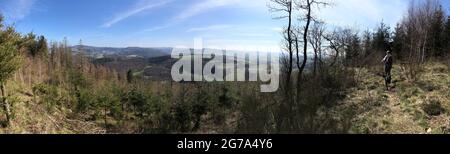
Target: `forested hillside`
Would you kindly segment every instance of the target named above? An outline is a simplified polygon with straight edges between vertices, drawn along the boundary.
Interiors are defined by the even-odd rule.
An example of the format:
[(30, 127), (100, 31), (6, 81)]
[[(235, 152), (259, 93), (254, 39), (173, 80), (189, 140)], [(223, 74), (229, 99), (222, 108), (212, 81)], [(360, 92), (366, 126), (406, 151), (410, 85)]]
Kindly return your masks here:
[[(394, 27), (390, 27), (381, 21), (377, 27), (364, 31), (350, 28), (330, 26), (313, 15), (323, 7), (332, 7), (327, 3), (314, 0), (271, 0), (269, 8), (277, 21), (285, 24), (282, 34), (281, 87), (276, 93), (260, 93), (259, 82), (174, 82), (170, 80), (161, 81), (141, 77), (145, 74), (151, 76), (157, 73), (166, 74), (170, 59), (165, 53), (160, 53), (163, 57), (147, 55), (143, 62), (132, 58), (129, 62), (110, 61), (91, 55), (93, 49), (83, 45), (71, 46), (65, 38), (60, 42), (49, 42), (45, 36), (38, 36), (34, 33), (22, 34), (16, 31), (14, 26), (4, 25), (3, 19), (0, 15), (0, 82), (1, 88), (0, 133), (190, 133), (450, 133), (450, 17), (439, 1), (412, 1), (403, 19)], [(395, 60), (392, 72), (392, 83), (387, 88), (384, 81), (382, 60), (387, 51), (391, 51)], [(157, 58), (165, 58), (161, 63)], [(132, 50), (130, 54), (139, 55)], [(147, 66), (149, 62), (154, 66)]]

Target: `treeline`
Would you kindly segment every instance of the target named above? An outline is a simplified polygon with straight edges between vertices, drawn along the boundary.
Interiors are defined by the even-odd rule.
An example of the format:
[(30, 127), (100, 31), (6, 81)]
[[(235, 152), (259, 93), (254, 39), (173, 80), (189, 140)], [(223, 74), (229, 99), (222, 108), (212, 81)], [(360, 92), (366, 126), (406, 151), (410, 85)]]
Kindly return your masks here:
[[(417, 77), (424, 63), (428, 60), (447, 60), (450, 52), (450, 16), (443, 10), (445, 9), (438, 0), (433, 0), (419, 1), (411, 0), (408, 9), (403, 19), (393, 29), (382, 22), (373, 31), (367, 30), (361, 33), (357, 30), (349, 28), (337, 28), (332, 32), (323, 36), (328, 42), (329, 47), (336, 56), (341, 53), (343, 62), (347, 66), (377, 66), (381, 58), (387, 50), (391, 50), (398, 63), (406, 73), (408, 79), (413, 80)], [(313, 30), (310, 35), (316, 35)]]
[[(450, 52), (450, 23), (449, 16), (445, 13), (444, 8), (438, 0), (417, 1), (412, 0), (404, 17), (394, 29), (382, 22), (373, 30), (360, 31), (352, 28), (331, 27), (314, 15), (322, 7), (333, 7), (327, 1), (311, 0), (271, 0), (269, 8), (273, 14), (273, 18), (285, 23), (282, 46), (284, 51), (284, 57), (281, 61), (283, 65), (283, 81), (280, 101), (271, 103), (272, 110), (268, 110), (267, 114), (273, 115), (273, 119), (269, 120), (274, 126), (272, 132), (298, 132), (302, 133), (315, 132), (346, 132), (350, 125), (349, 123), (343, 123), (335, 124), (332, 117), (328, 117), (327, 108), (334, 106), (341, 99), (346, 96), (346, 90), (358, 84), (359, 77), (356, 71), (360, 67), (365, 67), (381, 76), (381, 60), (388, 50), (393, 52), (397, 63), (401, 68), (403, 74), (412, 82), (419, 76), (424, 63), (428, 60), (447, 60)], [(308, 63), (312, 64), (310, 70), (305, 67)]]
[[(396, 58), (396, 59), (406, 63), (423, 63), (430, 59), (435, 58), (443, 60), (447, 57), (450, 51), (450, 17), (446, 14), (442, 5), (436, 0), (428, 0), (426, 1), (411, 1), (408, 11), (403, 19), (398, 23), (394, 29), (382, 22), (373, 30), (366, 30), (361, 33), (357, 30), (350, 28), (337, 28), (333, 31), (328, 33), (324, 32), (322, 36), (326, 39), (329, 47), (328, 51), (330, 50), (340, 51), (343, 59), (347, 65), (371, 65), (374, 63), (369, 63), (371, 59), (378, 58), (385, 54), (386, 50), (391, 50)], [(317, 30), (323, 29), (323, 24), (318, 23), (318, 28), (314, 26), (309, 35), (316, 36)]]
[[(237, 84), (209, 83), (182, 84), (170, 82), (153, 82), (134, 77), (133, 73), (122, 74), (105, 66), (93, 64), (91, 59), (85, 55), (81, 47), (77, 52), (73, 52), (66, 39), (60, 42), (52, 42), (48, 43), (44, 36), (37, 36), (33, 32), (23, 35), (15, 31), (14, 27), (1, 25), (0, 34), (0, 77), (2, 85), (1, 105), (3, 109), (0, 113), (6, 117), (1, 119), (4, 127), (9, 127), (14, 119), (14, 104), (25, 98), (13, 99), (11, 96), (30, 97), (33, 103), (43, 106), (50, 115), (55, 112), (62, 113), (64, 118), (84, 121), (94, 123), (104, 129), (100, 130), (72, 130), (81, 133), (179, 133), (205, 131), (230, 132), (234, 131), (233, 125), (227, 126), (226, 124), (231, 115), (236, 115), (239, 102), (237, 90)], [(5, 85), (20, 85), (25, 88), (17, 89)]]
[[(357, 48), (350, 48), (349, 43), (361, 44), (349, 39), (359, 37), (353, 34), (351, 30), (337, 29), (333, 32), (329, 32), (326, 27), (325, 22), (319, 20), (315, 15), (318, 9), (331, 6), (326, 1), (310, 0), (271, 0), (269, 8), (272, 13), (274, 18), (285, 23), (282, 47), (285, 51), (281, 60), (282, 67), (281, 84), (280, 91), (275, 95), (275, 99), (270, 101), (261, 101), (257, 107), (254, 103), (256, 110), (246, 111), (254, 114), (245, 118), (243, 123), (247, 126), (251, 124), (265, 129), (258, 130), (258, 132), (287, 133), (316, 133), (323, 132), (340, 133), (347, 132), (349, 125), (338, 123), (326, 109), (336, 105), (346, 94), (346, 89), (355, 85), (354, 70), (345, 67), (345, 52), (350, 50), (359, 51)], [(314, 51), (311, 58), (310, 51)], [(308, 64), (313, 64), (308, 69)], [(246, 131), (252, 132), (252, 128)], [(265, 119), (260, 121), (256, 119)]]
[[(113, 70), (105, 67), (91, 64), (87, 58), (81, 53), (77, 55), (73, 55), (66, 39), (60, 43), (54, 42), (48, 43), (44, 36), (37, 36), (33, 33), (22, 35), (14, 30), (14, 26), (3, 26), (3, 18), (1, 15), (0, 22), (0, 43), (1, 51), (0, 49), (1, 66), (0, 64), (2, 94), (1, 97), (1, 104), (5, 118), (3, 124), (9, 126), (14, 110), (12, 109), (13, 99), (8, 99), (16, 93), (21, 93), (34, 96), (34, 103), (41, 103), (46, 105), (50, 109), (67, 107), (77, 112), (82, 112), (85, 106), (90, 106), (89, 103), (83, 102), (83, 93), (91, 93), (103, 88), (107, 85), (114, 84), (119, 82), (120, 75)], [(20, 91), (13, 91), (7, 92), (7, 82), (24, 85), (27, 88)], [(85, 92), (87, 88), (101, 86), (89, 92)], [(32, 92), (26, 90), (32, 88)]]

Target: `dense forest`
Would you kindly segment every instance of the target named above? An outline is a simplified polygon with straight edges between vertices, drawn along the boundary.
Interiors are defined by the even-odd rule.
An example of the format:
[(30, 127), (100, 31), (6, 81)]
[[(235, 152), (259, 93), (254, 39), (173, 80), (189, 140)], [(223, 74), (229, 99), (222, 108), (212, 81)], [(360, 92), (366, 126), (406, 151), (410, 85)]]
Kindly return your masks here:
[[(214, 133), (410, 133), (450, 133), (450, 92), (450, 17), (445, 10), (448, 6), (442, 6), (437, 0), (417, 1), (412, 0), (404, 17), (395, 27), (390, 27), (381, 21), (377, 27), (362, 31), (352, 28), (328, 26), (326, 22), (314, 16), (322, 7), (333, 7), (332, 3), (315, 0), (272, 0), (268, 7), (276, 20), (286, 24), (282, 33), (283, 41), (281, 86), (279, 91), (274, 93), (259, 93), (259, 83), (251, 82), (240, 83), (234, 82), (202, 82), (182, 83), (167, 81), (150, 81), (136, 76), (133, 71), (123, 72), (96, 62), (94, 58), (86, 56), (81, 48), (75, 54), (65, 38), (62, 42), (48, 42), (46, 38), (33, 33), (23, 34), (16, 31), (14, 26), (5, 25), (0, 15), (0, 80), (1, 90), (0, 133)], [(381, 60), (388, 49), (392, 51), (395, 61), (392, 91), (385, 91), (383, 80)], [(312, 68), (306, 67), (311, 62)], [(82, 48), (82, 41), (78, 44)]]

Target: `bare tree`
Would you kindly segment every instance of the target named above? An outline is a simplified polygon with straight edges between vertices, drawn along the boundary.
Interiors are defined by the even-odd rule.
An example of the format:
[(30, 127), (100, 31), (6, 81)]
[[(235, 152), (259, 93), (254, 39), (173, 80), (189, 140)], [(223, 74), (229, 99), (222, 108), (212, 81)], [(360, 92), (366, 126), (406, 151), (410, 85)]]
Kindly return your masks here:
[[(271, 0), (272, 3), (269, 6), (271, 12), (281, 13), (280, 16), (275, 17), (275, 19), (288, 19), (287, 27), (283, 33), (285, 49), (289, 52), (289, 56), (286, 80), (287, 95), (287, 99), (280, 104), (280, 115), (277, 115), (277, 129), (280, 130), (284, 124), (292, 129), (295, 127), (301, 127), (295, 119), (295, 114), (299, 114), (293, 110), (299, 108), (300, 103), (300, 95), (303, 72), (306, 66), (308, 57), (307, 53), (308, 49), (308, 39), (310, 24), (317, 20), (313, 16), (313, 9), (328, 5), (328, 3), (317, 1), (319, 0)], [(297, 77), (297, 83), (296, 87), (297, 91), (297, 95), (296, 102), (289, 94), (292, 80), (291, 77), (293, 69), (293, 57), (294, 47), (296, 54), (296, 65), (298, 70)], [(300, 55), (301, 50), (303, 50), (303, 58), (301, 62)], [(296, 23), (293, 22), (293, 18), (297, 19)]]
[(345, 42), (344, 31), (339, 29), (335, 29), (334, 31), (324, 36), (324, 37), (328, 42), (328, 48), (334, 51), (334, 56), (332, 62), (328, 65), (330, 65), (330, 67), (335, 65), (339, 61), (339, 57), (341, 53), (341, 51), (343, 51), (346, 46)]
[(429, 51), (428, 51), (427, 47), (430, 42), (428, 41), (431, 36), (430, 31), (433, 17), (438, 10), (440, 5), (438, 0), (430, 0), (417, 2), (416, 0), (412, 0), (409, 5), (407, 14), (401, 23), (401, 26), (406, 34), (406, 38), (404, 41), (405, 47), (405, 51), (408, 52), (407, 62), (404, 69), (406, 71), (408, 79), (414, 80), (416, 76), (420, 70), (422, 64), (424, 63)]
[(84, 73), (84, 66), (85, 68), (84, 64), (85, 66), (84, 62), (85, 54), (84, 52), (82, 40), (80, 38), (79, 42), (78, 49), (79, 70), (83, 73)]
[(293, 9), (293, 1), (291, 0), (271, 0), (272, 3), (268, 6), (270, 11), (273, 13), (277, 13), (281, 15), (274, 17), (274, 19), (288, 19), (287, 28), (285, 28), (284, 33), (283, 31), (285, 42), (285, 47), (288, 52), (289, 61), (287, 62), (289, 63), (287, 71), (286, 80), (286, 88), (290, 85), (291, 79), (293, 59), (292, 42), (293, 42), (292, 35), (292, 29)]
[(316, 75), (317, 69), (318, 64), (320, 68), (321, 64), (322, 64), (322, 49), (323, 37), (325, 30), (324, 23), (322, 22), (315, 22), (312, 27), (309, 37), (309, 43), (310, 43), (312, 48), (313, 48), (314, 53), (314, 57), (313, 70), (314, 75)]
[[(296, 5), (299, 10), (303, 15), (299, 17), (299, 20), (304, 22), (304, 26), (302, 26), (303, 41), (303, 60), (301, 64), (297, 66), (299, 70), (298, 79), (301, 79), (301, 77), (306, 66), (308, 57), (307, 53), (308, 47), (308, 38), (310, 26), (312, 22), (314, 22), (318, 21), (316, 17), (313, 16), (313, 10), (314, 8), (318, 8), (329, 5), (329, 3), (321, 1), (315, 0), (299, 0), (301, 1), (296, 1)], [(299, 59), (300, 61), (299, 57), (297, 60), (297, 64), (300, 64)]]

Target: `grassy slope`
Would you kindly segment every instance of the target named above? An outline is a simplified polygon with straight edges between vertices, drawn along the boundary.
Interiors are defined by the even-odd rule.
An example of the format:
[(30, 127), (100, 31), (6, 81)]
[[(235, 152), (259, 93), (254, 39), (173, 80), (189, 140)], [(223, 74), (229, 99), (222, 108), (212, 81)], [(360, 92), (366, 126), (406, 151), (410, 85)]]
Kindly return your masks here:
[[(342, 104), (332, 109), (336, 114), (335, 119), (350, 119), (351, 126), (350, 133), (414, 133), (418, 134), (425, 133), (450, 133), (450, 71), (449, 66), (439, 63), (427, 64), (423, 73), (416, 82), (408, 82), (402, 75), (399, 66), (394, 66), (393, 73), (394, 88), (389, 91), (385, 91), (383, 83), (383, 78), (365, 69), (357, 70), (360, 72), (359, 85), (355, 88), (351, 89), (349, 94)], [(442, 111), (437, 115), (427, 113), (429, 104), (435, 102), (441, 103)], [(431, 107), (434, 109), (439, 107)]]
[[(450, 66), (439, 63), (427, 64), (425, 71), (417, 82), (409, 82), (404, 78), (398, 66), (394, 67), (393, 73), (395, 88), (390, 91), (385, 91), (383, 83), (383, 79), (366, 69), (360, 69), (358, 79), (359, 84), (356, 88), (349, 89), (349, 95), (338, 105), (331, 108), (332, 117), (343, 127), (349, 127), (349, 133), (450, 133)], [(34, 103), (33, 99), (37, 99), (29, 95), (31, 92), (31, 88), (12, 82), (8, 84), (9, 93), (14, 95), (10, 97), (13, 103), (14, 117), (11, 127), (5, 128), (0, 128), (0, 133), (102, 133), (105, 131), (95, 122), (87, 122), (69, 118), (72, 111), (65, 109), (57, 109), (50, 111), (47, 110), (44, 104)], [(439, 102), (444, 110), (441, 114), (432, 116), (425, 112), (425, 104), (430, 104), (430, 102)], [(2, 111), (0, 109), (0, 119), (4, 119)]]
[[(102, 133), (105, 131), (96, 124), (92, 122), (87, 122), (80, 120), (69, 118), (71, 114), (70, 110), (63, 108), (48, 110), (45, 104), (41, 103), (35, 103), (37, 98), (32, 97), (32, 89), (16, 82), (9, 82), (8, 87), (10, 96), (9, 99), (12, 105), (13, 114), (13, 118), (9, 127), (5, 128), (0, 127), (0, 133), (29, 134), (61, 134), (86, 133), (90, 134), (95, 133)], [(3, 111), (1, 109), (0, 114), (1, 120), (5, 119)]]

